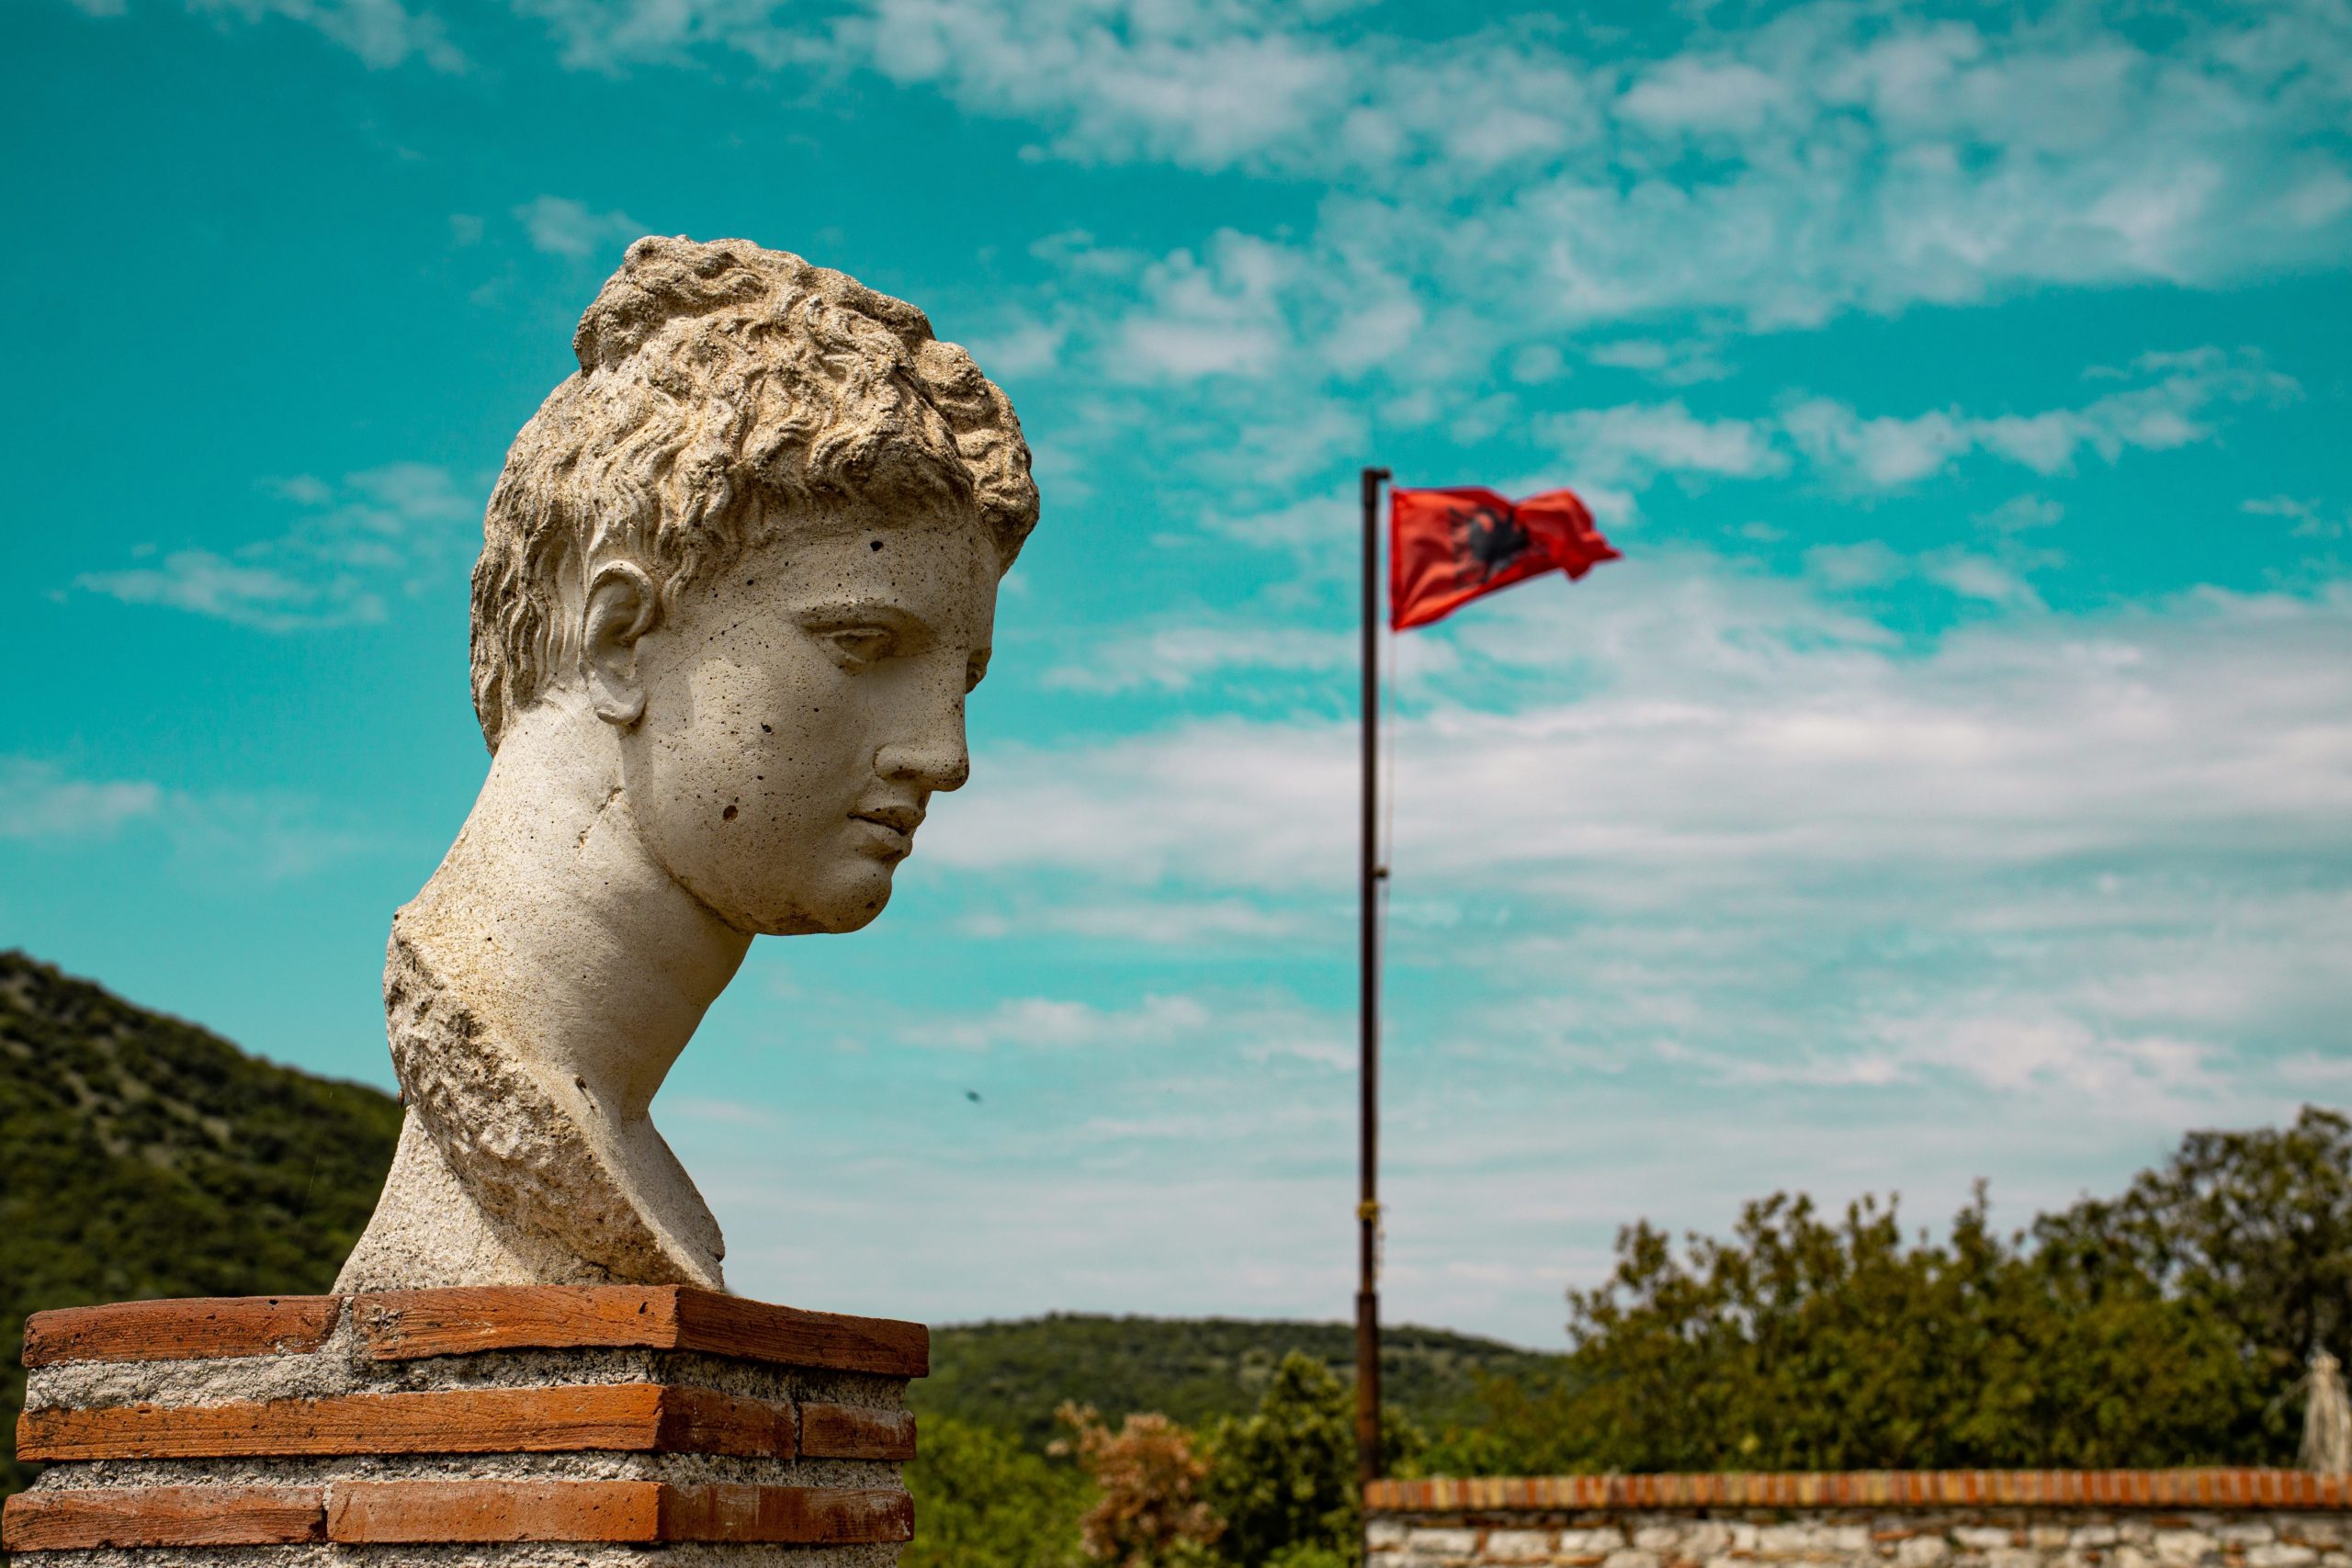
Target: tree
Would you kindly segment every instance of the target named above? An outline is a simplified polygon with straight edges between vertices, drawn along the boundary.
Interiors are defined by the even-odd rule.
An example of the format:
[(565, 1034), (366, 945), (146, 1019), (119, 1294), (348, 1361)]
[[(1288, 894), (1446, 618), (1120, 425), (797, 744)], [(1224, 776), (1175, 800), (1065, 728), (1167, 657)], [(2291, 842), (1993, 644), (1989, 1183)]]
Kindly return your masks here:
[(1090, 1559), (1122, 1568), (1172, 1568), (1215, 1562), (1210, 1549), (1222, 1530), (1222, 1522), (1200, 1495), (1209, 1469), (1188, 1431), (1159, 1414), (1129, 1414), (1117, 1432), (1111, 1431), (1091, 1407), (1065, 1404), (1057, 1415), (1072, 1435), (1053, 1444), (1052, 1452), (1074, 1456), (1099, 1494), (1080, 1521), (1081, 1541)]
[(1361, 1505), (1356, 1483), (1352, 1387), (1319, 1362), (1294, 1351), (1280, 1363), (1254, 1415), (1218, 1423), (1207, 1440), (1212, 1461), (1205, 1497), (1226, 1523), (1219, 1544), (1223, 1556), (1244, 1568), (1261, 1568), (1293, 1547), (1339, 1552), (1340, 1562), (1352, 1564), (1360, 1556)]
[(2229, 1318), (2204, 1296), (2173, 1289), (2114, 1252), (2092, 1269), (2075, 1254), (1994, 1231), (1982, 1189), (1942, 1242), (1906, 1244), (1894, 1203), (1863, 1199), (1832, 1223), (1805, 1198), (1781, 1194), (1746, 1205), (1731, 1239), (1690, 1235), (1682, 1251), (1645, 1222), (1620, 1232), (1615, 1270), (1599, 1288), (1570, 1293), (1572, 1353), (1550, 1386), (1491, 1387), (1489, 1432), (1464, 1448), (1486, 1468), (1549, 1471), (2113, 1466), (2215, 1462), (2272, 1456), (2258, 1415), (2271, 1393)]
[(902, 1568), (1078, 1568), (1082, 1561), (1078, 1521), (1088, 1502), (1086, 1480), (1069, 1466), (1057, 1465), (1025, 1449), (1012, 1436), (950, 1418), (932, 1416), (922, 1422), (919, 1457), (905, 1471), (920, 1527), (901, 1559)]
[(2292, 1378), (2316, 1349), (2346, 1349), (2346, 1314), (2352, 1312), (2352, 1121), (2339, 1112), (2306, 1104), (2290, 1128), (2191, 1132), (2165, 1168), (2141, 1173), (2120, 1199), (2088, 1200), (2035, 1224), (2041, 1246), (2096, 1280), (2116, 1275), (2153, 1279), (2168, 1291), (2203, 1301), (2226, 1318), (2272, 1374)]

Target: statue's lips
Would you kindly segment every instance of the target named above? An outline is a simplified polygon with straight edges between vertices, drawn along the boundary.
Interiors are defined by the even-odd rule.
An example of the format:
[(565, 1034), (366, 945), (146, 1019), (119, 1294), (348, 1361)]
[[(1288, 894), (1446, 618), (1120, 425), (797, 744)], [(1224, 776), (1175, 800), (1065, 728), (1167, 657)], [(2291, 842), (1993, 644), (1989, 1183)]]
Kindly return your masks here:
[(894, 858), (903, 857), (911, 852), (912, 834), (922, 819), (923, 813), (911, 807), (883, 807), (852, 814), (852, 820), (862, 825), (869, 842), (876, 852)]

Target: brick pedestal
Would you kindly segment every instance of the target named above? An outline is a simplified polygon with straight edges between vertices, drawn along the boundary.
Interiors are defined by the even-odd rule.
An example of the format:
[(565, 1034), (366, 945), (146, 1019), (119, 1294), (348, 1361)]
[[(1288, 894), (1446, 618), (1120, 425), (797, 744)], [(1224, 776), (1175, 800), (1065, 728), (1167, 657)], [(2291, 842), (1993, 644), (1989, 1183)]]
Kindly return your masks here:
[(920, 1325), (800, 1311), (684, 1287), (492, 1287), (329, 1297), (153, 1301), (36, 1314), (26, 1324), (27, 1398), (17, 1449), (50, 1468), (6, 1507), (5, 1548), (40, 1568), (265, 1568), (339, 1564), (548, 1565), (706, 1564), (888, 1568), (911, 1533), (911, 1506), (898, 1472), (916, 1441), (903, 1388), (928, 1370), (928, 1331)]

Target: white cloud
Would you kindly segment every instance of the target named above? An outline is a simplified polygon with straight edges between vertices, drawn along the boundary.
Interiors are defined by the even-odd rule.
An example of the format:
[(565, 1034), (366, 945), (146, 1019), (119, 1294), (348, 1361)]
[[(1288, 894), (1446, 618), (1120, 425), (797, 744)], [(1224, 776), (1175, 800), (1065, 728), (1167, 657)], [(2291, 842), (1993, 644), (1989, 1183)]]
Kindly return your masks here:
[(1962, 597), (1996, 605), (2040, 608), (2042, 601), (2017, 563), (1966, 550), (1953, 549), (1933, 552), (1921, 562), (1922, 573), (1928, 579)]
[(1138, 281), (1139, 303), (1118, 322), (1107, 352), (1113, 376), (1148, 380), (1187, 379), (1214, 375), (1259, 375), (1275, 368), (1293, 342), (1283, 294), (1302, 281), (1301, 259), (1289, 249), (1228, 231), (1215, 235), (1202, 258), (1182, 250), (1148, 266)]
[[(1593, 898), (1652, 899), (1679, 879), (1776, 880), (1911, 865), (1963, 874), (2072, 856), (2332, 843), (2352, 814), (2352, 675), (2324, 652), (2352, 630), (2352, 594), (2337, 589), (2313, 599), (2197, 593), (2150, 615), (2084, 622), (2057, 617), (1955, 633), (1925, 661), (1897, 654), (1874, 629), (1794, 589), (1725, 572), (1699, 556), (1619, 564), (1606, 591), (1521, 589), (1457, 636), (1468, 684), (1493, 697), (1528, 678), (1585, 670), (1582, 700), (1492, 710), (1439, 706), (1403, 723), (1399, 852), (1429, 873), (1526, 887), (1582, 866)], [(974, 870), (1042, 865), (1125, 880), (1168, 877), (1265, 891), (1326, 885), (1344, 864), (1348, 824), (1329, 811), (1353, 776), (1353, 725), (1216, 721), (1070, 752), (1004, 752), (943, 827), (931, 853)], [(1449, 831), (1452, 802), (1545, 800), (1554, 780), (1577, 780), (1576, 809), (1530, 814), (1502, 838)]]
[(1974, 520), (1980, 525), (1999, 534), (2011, 535), (2053, 525), (2064, 518), (2065, 509), (2062, 502), (2038, 494), (2023, 494), (2012, 498)]
[(567, 67), (618, 74), (628, 65), (645, 63), (681, 65), (691, 63), (695, 50), (714, 46), (733, 49), (769, 69), (822, 58), (825, 52), (813, 38), (796, 29), (792, 7), (768, 0), (509, 0), (515, 13), (539, 20), (560, 46), (560, 58)]
[(1690, 340), (1672, 342), (1644, 338), (1629, 338), (1598, 343), (1584, 351), (1583, 357), (1593, 364), (1641, 372), (1665, 384), (1678, 386), (1725, 378), (1732, 371), (1719, 356), (1713, 344)]
[(2246, 514), (2281, 519), (2289, 523), (2294, 537), (2331, 539), (2341, 538), (2352, 532), (2352, 524), (2327, 514), (2316, 502), (2281, 494), (2268, 497), (2250, 498), (2241, 503), (2241, 511)]
[[(1764, 326), (1811, 324), (1844, 310), (1975, 301), (2023, 286), (2152, 279), (2202, 284), (2345, 253), (2352, 175), (2308, 138), (2330, 136), (2352, 101), (2346, 28), (2324, 6), (2221, 6), (2186, 23), (2162, 46), (2127, 36), (2109, 8), (2079, 4), (2036, 22), (1988, 13), (1965, 20), (1891, 19), (1820, 0), (1699, 45), (1625, 60), (1581, 59), (1533, 37), (1405, 40), (1374, 34), (1342, 41), (1290, 10), (1241, 4), (1194, 6), (897, 5), (840, 36), (852, 60), (870, 50), (897, 80), (932, 82), (967, 107), (1046, 125), (1057, 156), (1149, 161), (1325, 180), (1394, 213), (1388, 248), (1426, 287), (1476, 302), (1498, 330), (1713, 309)], [(1363, 216), (1335, 207), (1314, 248), (1336, 261), (1340, 224)], [(1466, 188), (1484, 196), (1475, 218), (1447, 209)], [(1692, 136), (1706, 143), (1705, 164), (1676, 164)]]
[(1983, 451), (2047, 475), (2068, 470), (2085, 451), (2113, 463), (2126, 449), (2166, 450), (2213, 439), (2218, 430), (2203, 417), (2216, 402), (2286, 401), (2301, 395), (2294, 379), (2266, 368), (2250, 350), (2233, 355), (2208, 347), (2188, 353), (2147, 355), (2128, 369), (2094, 373), (2101, 378), (2132, 379), (2142, 383), (2080, 406), (2026, 415), (1971, 416), (1956, 409), (1907, 417), (1862, 418), (1848, 406), (1825, 398), (1802, 400), (1782, 414), (1782, 427), (1814, 463), (1871, 488), (1897, 488), (1931, 477), (1968, 452)]
[(1044, 931), (1072, 935), (1098, 942), (1201, 949), (1295, 939), (1315, 923), (1295, 909), (1274, 909), (1246, 898), (1186, 899), (1165, 895), (1075, 903), (1062, 902), (965, 917), (958, 925), (969, 934), (990, 939), (1026, 937)]
[(1809, 573), (1827, 587), (1840, 591), (1876, 587), (1900, 580), (1909, 572), (1912, 564), (1883, 541), (1868, 540), (1849, 545), (1815, 546), (1805, 552), (1804, 561)]
[(646, 226), (619, 209), (598, 213), (575, 199), (543, 194), (513, 210), (514, 218), (523, 224), (532, 245), (542, 253), (583, 260), (610, 251), (616, 260), (618, 252), (649, 231)]
[(1043, 678), (1046, 686), (1084, 692), (1113, 693), (1145, 687), (1181, 692), (1205, 679), (1229, 670), (1332, 672), (1352, 668), (1357, 657), (1356, 634), (1267, 625), (1262, 617), (1167, 626), (1089, 649), (1085, 657), (1053, 666)]
[(381, 620), (388, 595), (412, 592), (435, 577), (469, 544), (466, 526), (480, 515), (480, 506), (445, 468), (405, 461), (348, 474), (337, 487), (307, 474), (276, 481), (268, 488), (304, 513), (288, 531), (225, 554), (200, 547), (159, 553), (151, 545), (133, 549), (133, 558), (154, 558), (154, 563), (83, 573), (75, 586), (130, 604), (170, 607), (277, 633)]
[(1018, 318), (1006, 322), (1000, 330), (972, 341), (966, 345), (980, 367), (994, 378), (1021, 377), (1056, 367), (1070, 330), (1068, 323), (1045, 321), (1032, 318)]
[[(1035, 155), (1087, 164), (1152, 163), (1319, 186), (1318, 213), (1307, 232), (1217, 233), (1135, 269), (1072, 274), (1063, 356), (1083, 347), (1134, 380), (1298, 374), (1358, 378), (1377, 367), (1418, 384), (1461, 382), (1538, 339), (1556, 343), (1670, 317), (1766, 330), (1814, 327), (1842, 313), (1996, 301), (2034, 288), (2162, 282), (2202, 288), (2342, 261), (2352, 249), (2352, 161), (2339, 133), (2352, 109), (2352, 29), (2330, 0), (2228, 0), (2152, 33), (2123, 5), (2078, 0), (2036, 16), (1989, 7), (1943, 20), (1806, 0), (1742, 27), (1657, 10), (1643, 31), (1581, 52), (1557, 32), (1518, 24), (1408, 39), (1329, 11), (1253, 0), (857, 0), (828, 18), (760, 0), (514, 0), (548, 28), (566, 64), (610, 72), (732, 51), (763, 70), (861, 71), (1038, 130)], [(317, 27), (378, 62), (404, 58), (436, 24), (388, 0), (197, 0), (249, 17), (273, 10)], [(616, 247), (643, 227), (622, 214), (548, 195), (519, 210), (541, 249), (580, 258)], [(1902, 474), (1935, 460), (1931, 426), (1870, 434), (1877, 471)], [(2023, 462), (2068, 447), (2067, 432), (2020, 427), (2004, 438)], [(1713, 374), (1704, 355), (1676, 363), (1687, 380)]]
[(442, 73), (461, 72), (469, 65), (465, 55), (448, 39), (439, 18), (428, 11), (411, 11), (395, 0), (186, 0), (191, 13), (254, 24), (273, 17), (311, 28), (378, 70), (400, 66), (413, 58)]
[[(1518, 590), (1453, 633), (1462, 669), (1424, 681), (1400, 725), (1394, 791), (1396, 897), (1449, 908), (1448, 924), (1391, 938), (1397, 994), (1425, 993), (1422, 964), (1475, 968), (1500, 997), (1571, 996), (1565, 1011), (1453, 1015), (1444, 1048), (1536, 1075), (1578, 1072), (1597, 1051), (1630, 1063), (1737, 1059), (1756, 1082), (1846, 1089), (1933, 1082), (2007, 1102), (2039, 1092), (2104, 1092), (2119, 1125), (2179, 1125), (2227, 1077), (2253, 1100), (2290, 1092), (2264, 1072), (2261, 1053), (2306, 1040), (2351, 998), (2336, 955), (2352, 925), (2352, 668), (2334, 653), (2352, 639), (2352, 588), (2299, 596), (2196, 592), (2160, 605), (2081, 617), (2050, 612), (1969, 626), (1917, 653), (1805, 588), (1684, 553), (1621, 564), (1604, 589)], [(1234, 904), (1325, 931), (1348, 904), (1357, 732), (1351, 721), (1194, 721), (1127, 739), (1059, 749), (995, 750), (926, 852), (961, 876), (1051, 889), (1062, 903)], [(1937, 570), (1987, 598), (2030, 593), (1979, 562), (1894, 560), (1893, 570)], [(1165, 931), (1215, 949), (1222, 935)]]
[(1645, 130), (1660, 135), (1754, 134), (1772, 112), (1786, 106), (1793, 96), (1790, 84), (1746, 62), (1686, 55), (1670, 58), (1648, 69), (1617, 101), (1615, 113)]
[(83, 780), (66, 774), (53, 764), (21, 758), (0, 760), (0, 838), (48, 842), (111, 834), (127, 822), (154, 816), (164, 805), (164, 791), (154, 783), (142, 780)]
[[(2029, 414), (1973, 414), (1957, 407), (1905, 415), (1864, 415), (1844, 401), (1800, 396), (1770, 419), (1697, 416), (1679, 399), (1661, 403), (1633, 403), (1542, 417), (1535, 424), (1539, 437), (1558, 446), (1569, 470), (1595, 486), (1637, 488), (1665, 474), (1752, 479), (1784, 474), (1798, 456), (1836, 483), (1869, 490), (1898, 490), (1934, 477), (1972, 454), (1987, 455), (2046, 475), (2069, 470), (2085, 453), (2112, 463), (2130, 450), (2166, 450), (2215, 439), (2221, 432), (2211, 417), (2216, 405), (2283, 402), (2301, 395), (2294, 379), (2267, 368), (2257, 354), (2206, 349), (2147, 356), (2125, 368), (2093, 372), (2094, 381), (2131, 383), (2083, 404)], [(2003, 513), (2001, 526), (2016, 526), (2026, 515), (2020, 511)]]
[(164, 606), (274, 631), (379, 620), (384, 614), (381, 597), (344, 575), (318, 581), (294, 576), (272, 567), (241, 562), (205, 549), (185, 549), (163, 555), (158, 565), (83, 574), (76, 585), (130, 604)]
[(1560, 446), (1573, 471), (1604, 486), (1660, 472), (1754, 479), (1781, 472), (1789, 466), (1785, 454), (1776, 448), (1770, 426), (1741, 418), (1703, 419), (1693, 415), (1679, 399), (1661, 404), (1633, 404), (1547, 416), (1537, 423), (1539, 437)]
[(1315, 38), (1252, 26), (1243, 7), (1054, 6), (1034, 9), (931, 0), (877, 0), (837, 33), (847, 52), (899, 83), (936, 82), (961, 99), (991, 111), (1057, 122), (1054, 152), (1086, 164), (1162, 158), (1193, 167), (1217, 168), (1327, 127), (1349, 99), (1348, 62)]
[(0, 755), (0, 840), (20, 840), (36, 851), (142, 833), (168, 847), (175, 869), (216, 886), (224, 883), (277, 882), (303, 875), (373, 847), (366, 832), (323, 821), (315, 802), (300, 797), (233, 792), (196, 793), (141, 779), (95, 779), (78, 777), (47, 759)]

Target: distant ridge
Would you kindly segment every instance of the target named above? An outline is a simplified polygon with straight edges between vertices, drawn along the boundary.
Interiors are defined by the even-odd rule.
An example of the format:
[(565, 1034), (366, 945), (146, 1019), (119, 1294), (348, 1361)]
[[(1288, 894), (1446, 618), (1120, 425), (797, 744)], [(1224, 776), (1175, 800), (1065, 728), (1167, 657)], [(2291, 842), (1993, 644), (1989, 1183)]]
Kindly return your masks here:
[[(1284, 1354), (1295, 1348), (1353, 1378), (1353, 1328), (1339, 1323), (1055, 1314), (1042, 1318), (934, 1328), (932, 1375), (910, 1387), (910, 1401), (918, 1410), (1004, 1429), (1040, 1448), (1056, 1434), (1055, 1407), (1065, 1399), (1093, 1405), (1114, 1424), (1129, 1412), (1157, 1411), (1187, 1425), (1254, 1412), (1264, 1384)], [(1476, 1424), (1481, 1376), (1515, 1376), (1552, 1367), (1561, 1359), (1488, 1339), (1410, 1325), (1383, 1329), (1383, 1401), (1432, 1429), (1450, 1423)]]

